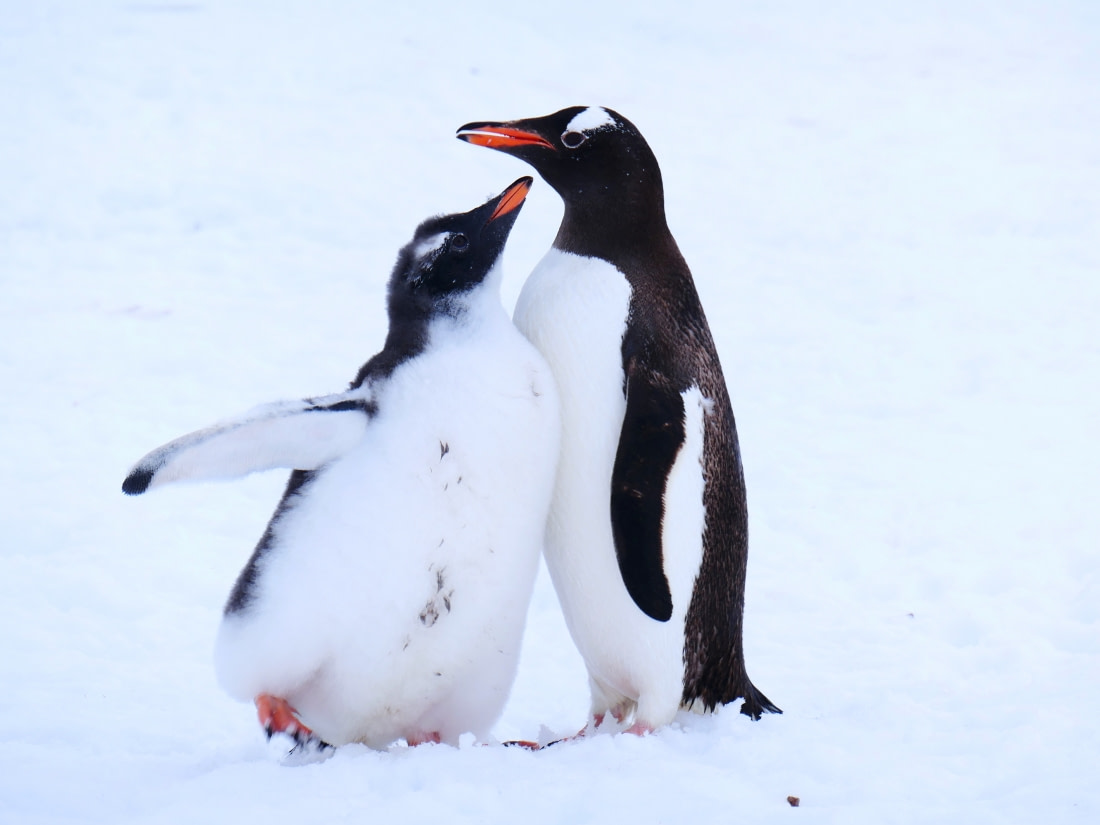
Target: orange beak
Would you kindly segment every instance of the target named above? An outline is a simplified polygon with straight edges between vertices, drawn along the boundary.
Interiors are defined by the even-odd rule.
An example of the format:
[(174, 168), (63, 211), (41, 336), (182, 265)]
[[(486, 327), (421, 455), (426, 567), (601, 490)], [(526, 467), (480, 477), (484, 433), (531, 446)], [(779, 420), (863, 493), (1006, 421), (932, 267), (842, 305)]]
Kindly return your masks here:
[(532, 177), (524, 177), (517, 181), (502, 194), (496, 207), (489, 218), (490, 222), (517, 209), (524, 201), (531, 187), (533, 181)]
[(468, 127), (464, 127), (458, 131), (457, 137), (475, 145), (497, 149), (506, 149), (527, 146), (540, 146), (553, 149), (553, 145), (543, 137), (535, 133), (505, 126), (485, 125), (472, 124)]

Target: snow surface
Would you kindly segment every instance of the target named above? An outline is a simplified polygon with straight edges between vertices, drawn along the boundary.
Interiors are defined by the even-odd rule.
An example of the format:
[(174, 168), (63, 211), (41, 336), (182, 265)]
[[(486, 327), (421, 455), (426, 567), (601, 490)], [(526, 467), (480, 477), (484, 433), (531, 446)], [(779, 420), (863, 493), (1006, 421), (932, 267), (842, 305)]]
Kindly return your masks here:
[[(0, 14), (0, 352), (3, 501), (0, 505), (0, 821), (5, 823), (360, 822), (1100, 822), (1100, 595), (1098, 581), (1100, 438), (1100, 5), (1088, 0), (757, 2), (600, 3), (352, 3), (7, 0)], [(210, 657), (222, 603), (276, 502), (284, 475), (171, 488), (134, 500), (118, 490), (127, 468), (147, 450), (217, 417), (264, 401), (339, 391), (383, 341), (385, 281), (397, 251), (427, 214), (470, 209), (529, 169), (518, 161), (453, 139), (461, 123), (542, 115), (570, 105), (609, 105), (639, 126), (663, 164), (670, 223), (695, 274), (726, 369), (743, 444), (752, 531), (746, 618), (746, 650), (752, 680), (786, 712), (754, 724), (731, 708), (713, 717), (685, 716), (653, 737), (601, 736), (535, 753), (495, 747), (343, 748), (324, 763), (287, 768), (265, 744), (251, 710), (218, 690)], [(502, 738), (572, 732), (584, 719), (587, 686), (545, 574), (536, 586), (517, 686), (495, 733)], [(506, 252), (505, 294), (509, 303), (556, 233), (561, 202), (537, 180)]]

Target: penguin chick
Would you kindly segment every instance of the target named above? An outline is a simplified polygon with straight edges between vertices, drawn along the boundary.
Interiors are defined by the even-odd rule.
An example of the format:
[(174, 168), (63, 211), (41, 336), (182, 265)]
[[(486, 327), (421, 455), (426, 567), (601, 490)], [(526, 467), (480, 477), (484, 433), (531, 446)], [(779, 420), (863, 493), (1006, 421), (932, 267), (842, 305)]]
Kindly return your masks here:
[(293, 469), (282, 499), (228, 598), (216, 645), (216, 674), (230, 696), (254, 702), (267, 733), (283, 731), (300, 742), (350, 743), (384, 748), (396, 740), (456, 742), (466, 731), (484, 739), (500, 714), (514, 679), (525, 616), (536, 572), (552, 490), (559, 443), (558, 401), (552, 376), (542, 357), (514, 327), (500, 303), (501, 252), (533, 180), (526, 176), (474, 211), (427, 219), (399, 254), (388, 287), (389, 328), (383, 349), (361, 368), (346, 393), (272, 404), (172, 442), (137, 462), (122, 486), (131, 495), (174, 481), (235, 477), (270, 468)]

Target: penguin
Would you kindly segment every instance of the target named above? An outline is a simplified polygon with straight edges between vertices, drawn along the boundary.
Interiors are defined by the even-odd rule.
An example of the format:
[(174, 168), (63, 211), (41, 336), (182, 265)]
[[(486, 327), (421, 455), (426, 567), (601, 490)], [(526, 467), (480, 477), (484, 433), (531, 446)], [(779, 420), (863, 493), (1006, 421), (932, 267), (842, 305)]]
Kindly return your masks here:
[(277, 402), (168, 443), (139, 460), (125, 479), (122, 490), (132, 496), (175, 481), (230, 478), (273, 468), (292, 469), (284, 494), (229, 596), (216, 641), (215, 661), (218, 680), (231, 697), (254, 702), (266, 734), (287, 733), (304, 750), (359, 742), (381, 750), (402, 739), (410, 745), (432, 742), (456, 743), (468, 731), (484, 742), (504, 705), (514, 679), (525, 618), (540, 558), (559, 447), (558, 399), (552, 374), (542, 356), (515, 328), (500, 301), (501, 253), (533, 180), (526, 176), (477, 209), (425, 220), (399, 254), (388, 285), (389, 330), (381, 351), (365, 362), (345, 393)]
[(590, 731), (610, 714), (630, 733), (645, 734), (671, 722), (680, 708), (706, 712), (743, 697), (741, 712), (756, 720), (765, 712), (781, 712), (749, 679), (743, 656), (742, 627), (748, 539), (746, 495), (735, 420), (717, 352), (692, 276), (666, 223), (662, 179), (656, 158), (637, 128), (619, 113), (600, 107), (573, 107), (542, 117), (504, 122), (473, 122), (459, 128), (456, 137), (527, 161), (563, 197), (564, 216), (553, 245), (523, 285), (512, 320), (548, 360), (558, 385), (562, 407), (562, 448), (544, 555), (571, 634), (587, 666), (591, 696)]

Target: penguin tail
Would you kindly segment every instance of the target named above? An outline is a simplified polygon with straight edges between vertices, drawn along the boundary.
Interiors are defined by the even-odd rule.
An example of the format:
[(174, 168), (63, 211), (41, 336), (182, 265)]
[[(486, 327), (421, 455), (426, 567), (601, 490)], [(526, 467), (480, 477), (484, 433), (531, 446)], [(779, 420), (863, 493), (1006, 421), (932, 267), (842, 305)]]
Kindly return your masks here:
[(740, 713), (748, 716), (755, 721), (759, 720), (763, 713), (771, 713), (782, 714), (782, 710), (768, 699), (765, 695), (749, 682), (743, 695), (745, 700), (741, 706)]

